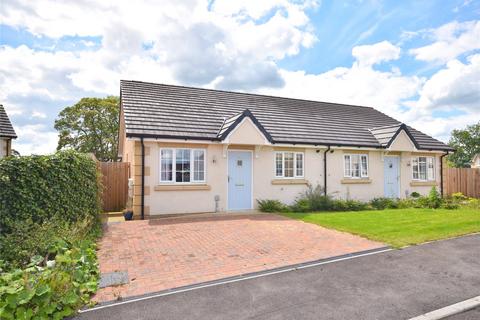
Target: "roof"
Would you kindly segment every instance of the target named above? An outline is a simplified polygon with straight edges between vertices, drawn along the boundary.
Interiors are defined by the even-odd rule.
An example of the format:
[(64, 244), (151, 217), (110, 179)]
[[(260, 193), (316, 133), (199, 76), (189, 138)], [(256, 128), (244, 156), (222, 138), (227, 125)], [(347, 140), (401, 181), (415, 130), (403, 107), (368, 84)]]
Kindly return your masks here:
[(0, 104), (0, 137), (15, 138), (17, 138), (16, 134), (3, 106), (3, 105)]
[[(243, 118), (249, 116), (271, 143), (367, 147), (386, 148), (389, 136), (391, 140), (400, 127), (407, 128), (409, 135), (420, 150), (454, 150), (442, 142), (403, 124), (373, 108), (342, 104), (225, 91), (133, 81), (121, 80), (121, 106), (123, 110), (127, 137), (142, 137), (222, 141), (228, 134)], [(382, 127), (390, 128), (383, 133)]]
[(271, 136), (251, 112), (249, 109), (246, 109), (242, 112), (234, 115), (228, 118), (225, 118), (224, 122), (217, 135), (220, 140), (224, 140), (230, 133), (233, 129), (241, 123), (243, 119), (248, 118), (252, 121), (267, 139), (270, 142), (274, 142)]

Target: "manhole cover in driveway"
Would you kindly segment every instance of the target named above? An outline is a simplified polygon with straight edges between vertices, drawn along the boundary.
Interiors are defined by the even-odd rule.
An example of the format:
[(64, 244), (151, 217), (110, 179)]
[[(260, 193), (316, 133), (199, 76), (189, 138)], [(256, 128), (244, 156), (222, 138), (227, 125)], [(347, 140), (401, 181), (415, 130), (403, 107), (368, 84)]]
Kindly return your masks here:
[(117, 271), (119, 272), (102, 273), (100, 277), (99, 286), (101, 288), (103, 288), (113, 286), (126, 284), (129, 282), (128, 277), (128, 272), (124, 271)]

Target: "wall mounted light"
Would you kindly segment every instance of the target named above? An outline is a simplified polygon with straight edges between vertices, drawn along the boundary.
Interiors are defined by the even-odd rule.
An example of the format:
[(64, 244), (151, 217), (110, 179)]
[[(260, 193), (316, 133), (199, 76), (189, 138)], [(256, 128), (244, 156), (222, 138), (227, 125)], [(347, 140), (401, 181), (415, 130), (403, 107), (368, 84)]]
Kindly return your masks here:
[(216, 164), (217, 160), (216, 156), (214, 155), (212, 158), (212, 163), (215, 164)]

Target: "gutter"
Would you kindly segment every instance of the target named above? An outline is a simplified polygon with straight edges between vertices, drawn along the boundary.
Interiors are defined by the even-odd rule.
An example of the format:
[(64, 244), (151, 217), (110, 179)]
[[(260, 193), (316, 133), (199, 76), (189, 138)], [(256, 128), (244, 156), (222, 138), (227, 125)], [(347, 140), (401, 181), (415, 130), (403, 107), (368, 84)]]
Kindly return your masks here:
[(323, 156), (324, 164), (324, 195), (327, 196), (327, 153), (331, 150), (331, 146), (329, 145), (327, 149), (324, 152), (324, 158)]
[(448, 155), (449, 155), (449, 151), (446, 152), (446, 153), (441, 156), (440, 157), (440, 175), (441, 173), (440, 180), (440, 192), (443, 199), (444, 193), (444, 188), (443, 184), (444, 180), (443, 175), (443, 158)]
[(141, 139), (141, 176), (142, 174), (141, 181), (141, 219), (144, 220), (144, 200), (145, 180), (145, 149), (143, 137)]

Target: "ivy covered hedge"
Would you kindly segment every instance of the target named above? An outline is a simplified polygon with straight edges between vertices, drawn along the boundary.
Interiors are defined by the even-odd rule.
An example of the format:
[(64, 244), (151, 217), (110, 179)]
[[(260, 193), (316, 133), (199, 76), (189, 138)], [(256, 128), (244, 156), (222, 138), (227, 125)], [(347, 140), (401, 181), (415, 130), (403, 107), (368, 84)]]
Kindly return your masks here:
[(96, 291), (99, 273), (96, 255), (96, 240), (101, 233), (99, 214), (101, 206), (100, 196), (101, 184), (95, 161), (88, 155), (70, 151), (65, 151), (45, 156), (9, 157), (0, 160), (0, 319), (60, 319), (72, 315), (81, 306), (89, 302), (90, 296)]
[(22, 221), (30, 221), (34, 223), (38, 223), (58, 217), (60, 221), (73, 222), (97, 215), (101, 207), (99, 179), (95, 161), (88, 155), (70, 151), (63, 151), (52, 155), (19, 157), (7, 157), (0, 160), (0, 230), (4, 233), (8, 233), (12, 226)]

